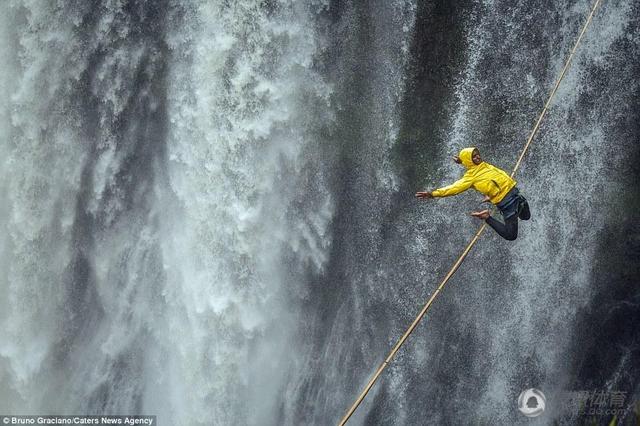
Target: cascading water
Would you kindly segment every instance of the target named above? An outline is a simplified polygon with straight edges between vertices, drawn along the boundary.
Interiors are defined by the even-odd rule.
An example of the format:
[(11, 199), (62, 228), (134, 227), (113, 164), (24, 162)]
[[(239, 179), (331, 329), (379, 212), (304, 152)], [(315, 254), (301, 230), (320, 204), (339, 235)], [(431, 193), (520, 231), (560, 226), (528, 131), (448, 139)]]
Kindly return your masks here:
[(163, 293), (167, 306), (157, 338), (161, 346), (154, 359), (159, 369), (167, 359), (170, 373), (151, 402), (163, 397), (165, 386), (181, 390), (164, 404), (172, 410), (177, 410), (176, 419), (193, 423), (209, 418), (221, 424), (259, 424), (275, 417), (292, 349), (287, 346), (298, 321), (293, 302), (307, 292), (303, 286), (306, 271), (316, 271), (325, 265), (330, 238), (327, 228), (334, 206), (322, 173), (318, 147), (322, 127), (330, 122), (329, 104), (330, 86), (312, 65), (323, 39), (313, 37), (313, 19), (318, 7), (285, 2), (265, 5), (251, 1), (227, 3), (208, 2), (183, 6), (183, 26), (171, 34), (168, 41), (172, 66), (168, 82), (167, 190), (170, 194), (163, 223), (167, 223), (163, 253), (167, 278)]
[[(477, 208), (477, 196), (469, 194), (422, 203), (412, 193), (453, 180), (462, 172), (448, 159), (464, 146), (477, 145), (489, 162), (510, 169), (589, 9), (589, 1), (544, 2), (470, 1), (265, 1), (103, 0), (58, 2), (7, 0), (0, 4), (0, 155), (0, 414), (157, 414), (159, 424), (336, 424), (478, 226), (466, 213)], [(627, 403), (638, 399), (638, 291), (634, 289), (640, 252), (637, 205), (640, 44), (640, 7), (629, 0), (603, 2), (517, 179), (534, 212), (514, 243), (487, 233), (352, 419), (353, 424), (518, 424), (531, 421), (517, 411), (516, 398), (523, 389), (536, 386), (547, 394), (548, 410), (534, 424), (573, 424), (578, 418), (552, 404), (564, 390), (617, 390), (627, 392)]]

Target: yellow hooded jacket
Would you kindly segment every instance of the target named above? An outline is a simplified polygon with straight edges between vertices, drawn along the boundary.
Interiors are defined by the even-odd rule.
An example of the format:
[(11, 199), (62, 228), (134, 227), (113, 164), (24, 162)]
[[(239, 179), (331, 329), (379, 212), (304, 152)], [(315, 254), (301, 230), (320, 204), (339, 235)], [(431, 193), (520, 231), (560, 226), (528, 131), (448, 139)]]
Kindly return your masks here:
[(472, 162), (472, 154), (476, 147), (470, 147), (462, 150), (459, 155), (462, 164), (468, 169), (462, 178), (450, 185), (432, 191), (433, 197), (444, 197), (458, 194), (472, 187), (479, 192), (485, 195), (489, 196), (491, 203), (496, 204), (500, 202), (510, 190), (516, 186), (517, 182), (513, 179), (504, 171), (484, 161), (477, 165)]

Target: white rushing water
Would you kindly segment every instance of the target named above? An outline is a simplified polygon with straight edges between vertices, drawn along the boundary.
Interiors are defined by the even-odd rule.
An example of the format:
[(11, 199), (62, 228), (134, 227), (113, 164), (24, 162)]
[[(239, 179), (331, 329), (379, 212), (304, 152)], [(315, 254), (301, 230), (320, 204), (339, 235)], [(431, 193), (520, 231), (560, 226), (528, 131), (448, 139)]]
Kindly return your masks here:
[[(244, 423), (259, 424), (275, 416), (294, 346), (291, 339), (296, 328), (295, 303), (305, 292), (302, 279), (306, 267), (316, 271), (325, 263), (330, 240), (327, 229), (332, 213), (332, 201), (322, 176), (317, 171), (317, 130), (332, 118), (328, 112), (330, 87), (312, 67), (322, 41), (314, 37), (314, 15), (320, 8), (291, 2), (274, 2), (268, 10), (252, 0), (231, 3), (199, 2), (186, 6), (186, 25), (170, 36), (171, 66), (168, 89), (168, 177), (171, 193), (163, 255), (168, 278), (163, 293), (167, 303), (158, 337), (162, 347), (154, 360), (159, 368), (168, 360), (166, 379), (157, 391), (161, 396), (167, 386), (177, 391), (168, 402), (176, 417), (189, 423), (210, 415), (222, 424)], [(155, 392), (148, 398), (156, 404)]]
[(274, 420), (292, 346), (288, 340), (296, 329), (295, 302), (306, 293), (301, 279), (308, 270), (317, 271), (325, 264), (330, 238), (326, 231), (332, 212), (331, 198), (313, 160), (320, 128), (332, 119), (327, 107), (330, 87), (312, 67), (322, 39), (313, 36), (314, 15), (322, 10), (322, 4), (302, 5), (292, 2), (274, 2), (268, 7), (252, 1), (164, 3), (165, 11), (118, 1), (107, 1), (100, 7), (13, 1), (3, 4), (2, 156), (2, 269), (1, 393), (4, 410), (26, 414), (31, 412), (154, 413), (167, 424), (258, 424)]
[[(79, 1), (3, 0), (0, 4), (0, 264), (0, 414), (157, 414), (159, 424), (216, 425), (335, 424), (412, 319), (478, 224), (466, 214), (478, 206), (474, 194), (419, 204), (412, 192), (457, 178), (461, 169), (445, 162), (462, 147), (478, 144), (489, 163), (510, 168), (572, 44), (590, 3), (582, 0), (535, 7), (528, 2), (474, 1), (467, 3), (395, 1), (265, 0), (111, 0)], [(622, 119), (633, 108), (607, 75), (618, 50), (636, 53), (640, 41), (628, 34), (639, 12), (629, 1), (604, 2), (517, 178), (534, 214), (513, 244), (488, 232), (419, 328), (352, 419), (353, 424), (460, 424), (471, 418), (488, 423), (513, 423), (523, 419), (512, 404), (523, 386), (540, 386), (552, 396), (570, 384), (571, 341), (581, 309), (590, 305), (599, 284), (591, 277), (603, 226), (585, 213), (596, 203), (614, 203), (611, 188), (626, 181), (610, 170), (631, 154), (632, 142), (625, 140)], [(615, 75), (633, 91), (637, 85), (628, 75)], [(610, 95), (596, 92), (607, 83)], [(605, 103), (597, 115), (593, 102)]]
[[(71, 263), (75, 206), (73, 201), (80, 190), (80, 177), (87, 152), (77, 131), (75, 117), (64, 110), (68, 101), (59, 95), (68, 89), (68, 82), (79, 76), (73, 68), (79, 59), (76, 53), (78, 46), (66, 27), (58, 28), (51, 10), (38, 2), (24, 5), (24, 10), (15, 2), (4, 2), (2, 6), (2, 118), (0, 143), (2, 147), (2, 232), (0, 237), (2, 250), (1, 344), (0, 351), (2, 363), (1, 398), (10, 407), (26, 413), (46, 406), (46, 394), (55, 375), (51, 366), (56, 343), (60, 340), (65, 306), (65, 288), (63, 284), (67, 266)], [(69, 74), (60, 71), (63, 66), (69, 66)], [(16, 31), (18, 25), (25, 30)]]

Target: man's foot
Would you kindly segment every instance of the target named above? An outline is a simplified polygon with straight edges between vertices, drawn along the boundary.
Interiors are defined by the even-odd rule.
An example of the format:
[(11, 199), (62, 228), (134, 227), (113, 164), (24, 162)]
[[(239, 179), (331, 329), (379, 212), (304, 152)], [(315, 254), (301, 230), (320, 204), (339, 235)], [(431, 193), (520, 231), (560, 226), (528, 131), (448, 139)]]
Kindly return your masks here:
[(473, 216), (483, 220), (486, 220), (489, 216), (490, 218), (490, 210), (481, 210), (483, 211), (473, 212), (472, 211), (471, 216)]

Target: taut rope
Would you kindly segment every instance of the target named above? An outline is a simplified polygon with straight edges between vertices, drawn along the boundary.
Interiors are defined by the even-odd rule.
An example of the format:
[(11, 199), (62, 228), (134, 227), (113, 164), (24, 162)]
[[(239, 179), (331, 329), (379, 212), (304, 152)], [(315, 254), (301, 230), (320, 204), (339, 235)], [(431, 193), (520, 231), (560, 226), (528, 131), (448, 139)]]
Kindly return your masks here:
[[(417, 326), (441, 291), (460, 266), (472, 248), (476, 243), (486, 228), (487, 225), (485, 221), (478, 230), (427, 302), (409, 327), (402, 336), (382, 363), (378, 368), (361, 393), (349, 409), (338, 425), (340, 426), (345, 425), (364, 399), (386, 367)], [(539, 128), (541, 123), (570, 65), (574, 55), (590, 23), (601, 0), (596, 0), (581, 31), (549, 96), (532, 130), (512, 171), (511, 176), (513, 179)]]

